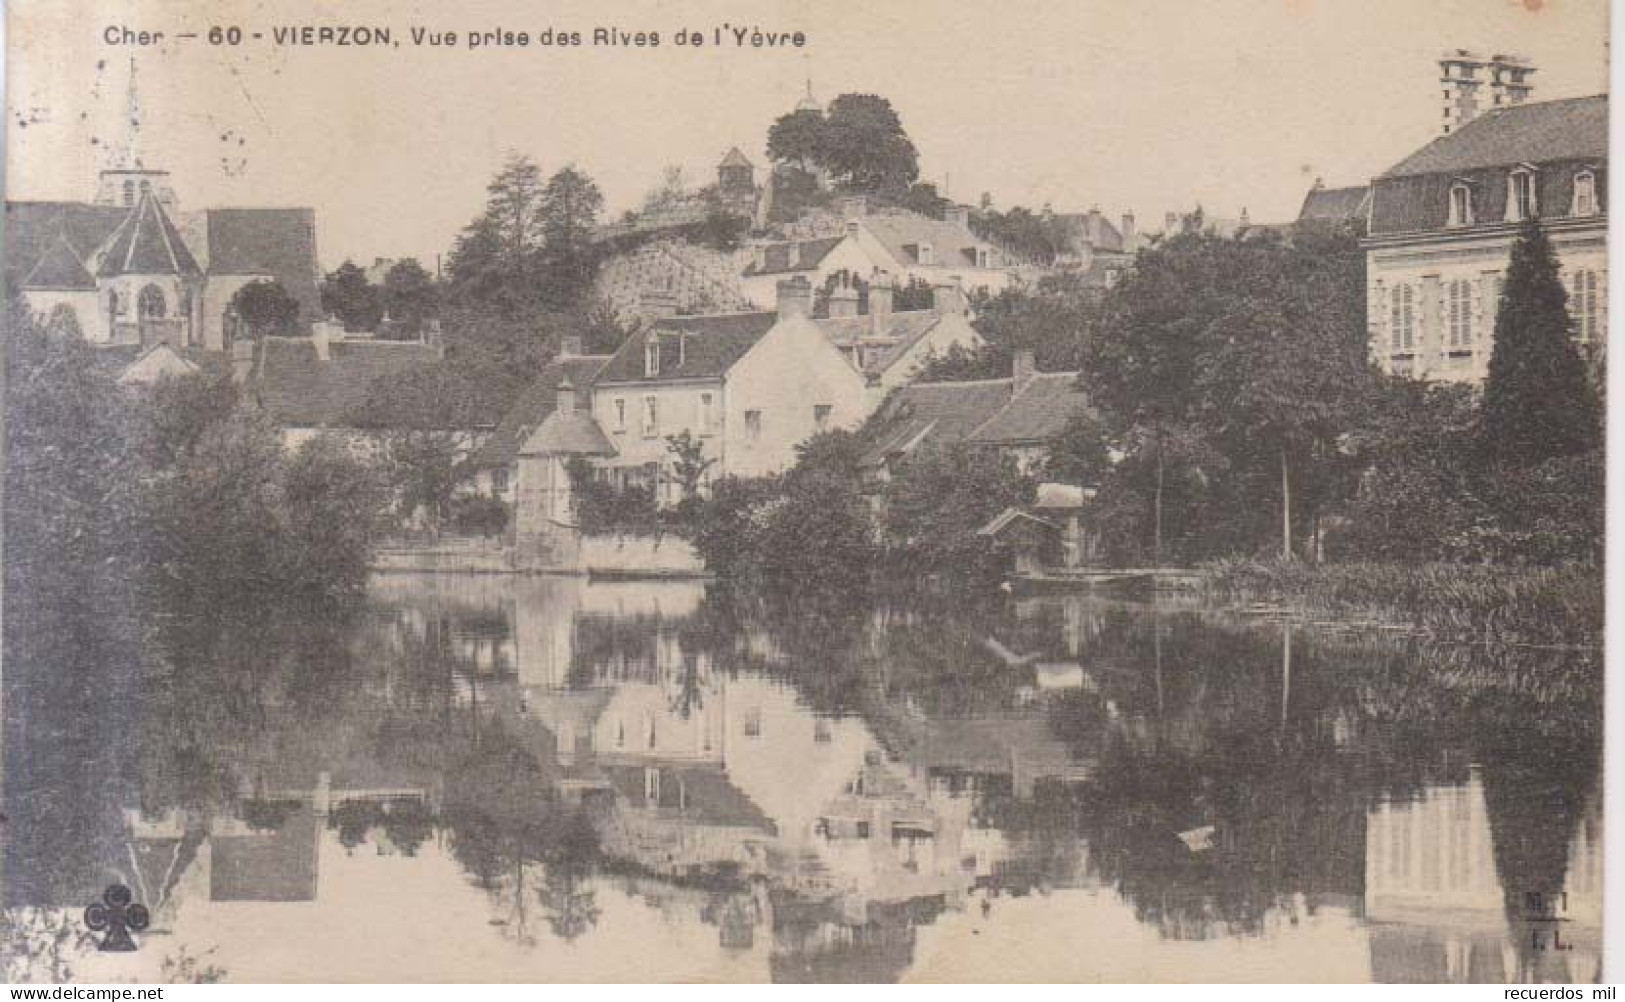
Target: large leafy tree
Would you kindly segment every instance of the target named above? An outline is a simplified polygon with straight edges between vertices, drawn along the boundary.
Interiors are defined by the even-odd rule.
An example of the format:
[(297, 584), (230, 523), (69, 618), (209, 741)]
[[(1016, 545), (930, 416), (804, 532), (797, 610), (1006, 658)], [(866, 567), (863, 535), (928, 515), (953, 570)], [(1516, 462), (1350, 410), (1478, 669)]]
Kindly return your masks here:
[(231, 304), (247, 336), (256, 337), (268, 335), (286, 336), (296, 333), (300, 309), (299, 304), (280, 283), (272, 281), (251, 282), (240, 288), (232, 298)]
[(604, 200), (600, 190), (588, 175), (572, 165), (561, 169), (551, 176), (540, 194), (540, 224), (546, 250), (555, 255), (583, 255), (586, 251), (603, 209)]
[(899, 116), (885, 98), (868, 94), (843, 94), (832, 101), (828, 113), (827, 132), (823, 163), (842, 187), (852, 191), (901, 194), (919, 177), (917, 150), (904, 130)]
[(436, 313), (438, 296), (433, 279), (415, 258), (406, 258), (394, 264), (385, 275), (383, 286), (383, 299), (389, 315), (399, 324), (402, 332), (413, 337), (421, 331), (426, 321)]
[(326, 275), (320, 290), (321, 304), (325, 314), (336, 317), (348, 331), (369, 331), (374, 330), (382, 316), (383, 308), (379, 290), (368, 281), (365, 271), (347, 259), (338, 269)]
[(777, 120), (768, 134), (768, 153), (776, 162), (802, 168), (823, 167), (840, 187), (848, 191), (904, 197), (918, 177), (918, 154), (890, 102), (881, 96), (869, 94), (844, 94), (832, 101), (826, 116), (811, 110), (799, 110)]
[[(1337, 464), (1340, 434), (1362, 413), (1371, 374), (1366, 358), (1362, 255), (1351, 235), (1326, 236), (1303, 236), (1289, 244), (1271, 239), (1229, 240), (1199, 235), (1183, 236), (1141, 254), (1131, 275), (1109, 295), (1082, 352), (1083, 386), (1118, 426), (1122, 439), (1151, 450), (1156, 469), (1153, 493), (1155, 550), (1159, 556), (1167, 443), (1196, 428), (1217, 447), (1232, 478), (1222, 492), (1238, 514), (1277, 507), (1283, 553), (1291, 554), (1294, 522), (1311, 522)], [(1230, 534), (1235, 539), (1256, 538), (1263, 523)]]
[(778, 119), (769, 130), (767, 145), (769, 156), (776, 162), (808, 168), (822, 164), (827, 144), (827, 123), (822, 112), (804, 109), (790, 113)]
[(1485, 453), (1495, 463), (1515, 467), (1529, 467), (1550, 458), (1582, 454), (1599, 446), (1601, 436), (1596, 395), (1572, 336), (1573, 325), (1567, 309), (1567, 295), (1558, 273), (1558, 264), (1549, 240), (1538, 220), (1527, 220), (1513, 249), (1499, 307), (1482, 410), (1481, 437)]

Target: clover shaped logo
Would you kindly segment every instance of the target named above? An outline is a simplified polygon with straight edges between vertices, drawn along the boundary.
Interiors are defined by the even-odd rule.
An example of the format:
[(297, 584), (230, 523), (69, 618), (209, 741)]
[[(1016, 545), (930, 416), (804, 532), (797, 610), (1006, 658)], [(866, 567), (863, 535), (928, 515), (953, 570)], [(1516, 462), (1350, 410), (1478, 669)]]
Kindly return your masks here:
[(131, 952), (138, 948), (130, 933), (145, 930), (150, 922), (149, 910), (143, 905), (135, 902), (129, 888), (121, 884), (114, 884), (107, 887), (101, 899), (87, 906), (84, 913), (85, 924), (93, 931), (106, 933), (98, 949), (107, 952)]

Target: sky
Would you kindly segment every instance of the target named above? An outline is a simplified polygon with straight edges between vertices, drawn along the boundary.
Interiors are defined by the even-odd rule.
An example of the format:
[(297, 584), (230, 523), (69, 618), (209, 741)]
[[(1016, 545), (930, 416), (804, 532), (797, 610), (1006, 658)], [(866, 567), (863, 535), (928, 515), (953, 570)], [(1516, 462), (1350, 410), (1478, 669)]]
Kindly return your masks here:
[[(842, 92), (880, 93), (892, 102), (920, 153), (921, 177), (967, 203), (990, 191), (996, 204), (1136, 214), (1142, 228), (1158, 228), (1165, 212), (1201, 206), (1211, 216), (1290, 220), (1316, 176), (1335, 186), (1361, 183), (1437, 135), (1442, 109), (1437, 57), (1449, 48), (1524, 54), (1536, 64), (1534, 100), (1599, 93), (1607, 89), (1606, 0), (1009, 0), (1000, 3), (660, 0), (471, 0), (442, 4), (356, 0), (120, 0), (11, 0), (6, 165), (8, 199), (88, 200), (109, 148), (132, 141), (147, 166), (170, 169), (181, 207), (282, 205), (315, 207), (321, 267), (413, 255), (430, 266), (483, 206), (486, 184), (509, 149), (530, 155), (548, 172), (573, 162), (598, 181), (612, 215), (635, 206), (671, 164), (696, 182), (710, 181), (720, 157), (735, 144), (762, 168), (767, 127), (799, 100), (809, 78), (823, 102)], [(290, 47), (271, 44), (276, 26), (385, 25), (399, 47)], [(596, 27), (660, 33), (659, 47), (539, 46), (536, 37), (546, 28), (591, 34)], [(709, 32), (724, 23), (806, 35), (804, 49), (709, 45)], [(469, 49), (462, 35), (500, 28), (531, 33), (530, 47)], [(166, 33), (155, 46), (107, 45), (109, 26)], [(453, 48), (414, 47), (411, 27), (459, 33)], [(136, 64), (139, 126), (124, 122), (131, 57)], [(208, 28), (240, 26), (240, 44), (209, 45)], [(705, 47), (673, 45), (678, 29), (706, 31)]]

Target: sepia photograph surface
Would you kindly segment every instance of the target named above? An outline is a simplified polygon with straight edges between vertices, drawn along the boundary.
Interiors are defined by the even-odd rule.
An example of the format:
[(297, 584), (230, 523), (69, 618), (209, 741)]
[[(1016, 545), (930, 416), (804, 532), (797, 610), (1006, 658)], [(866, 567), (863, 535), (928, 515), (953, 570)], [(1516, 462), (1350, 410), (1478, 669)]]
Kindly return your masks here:
[(1606, 0), (1080, 0), (1074, 3), (665, 2), (12, 1), (5, 20), (3, 601), (0, 965), (7, 983), (378, 982), (1599, 982), (1603, 969), (1603, 588), (1610, 14)]

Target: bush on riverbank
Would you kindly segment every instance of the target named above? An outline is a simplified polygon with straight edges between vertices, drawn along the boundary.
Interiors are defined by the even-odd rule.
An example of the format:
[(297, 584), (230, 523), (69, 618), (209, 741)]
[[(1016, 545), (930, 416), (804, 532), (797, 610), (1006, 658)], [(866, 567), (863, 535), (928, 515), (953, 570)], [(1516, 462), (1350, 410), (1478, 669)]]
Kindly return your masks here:
[(1201, 587), (1205, 598), (1226, 605), (1276, 604), (1304, 614), (1369, 617), (1392, 625), (1413, 628), (1439, 639), (1473, 643), (1569, 646), (1600, 644), (1603, 630), (1603, 580), (1600, 566), (1575, 564), (1553, 567), (1519, 567), (1449, 564), (1400, 565), (1362, 563), (1315, 565), (1300, 562), (1237, 560), (1212, 563)]

